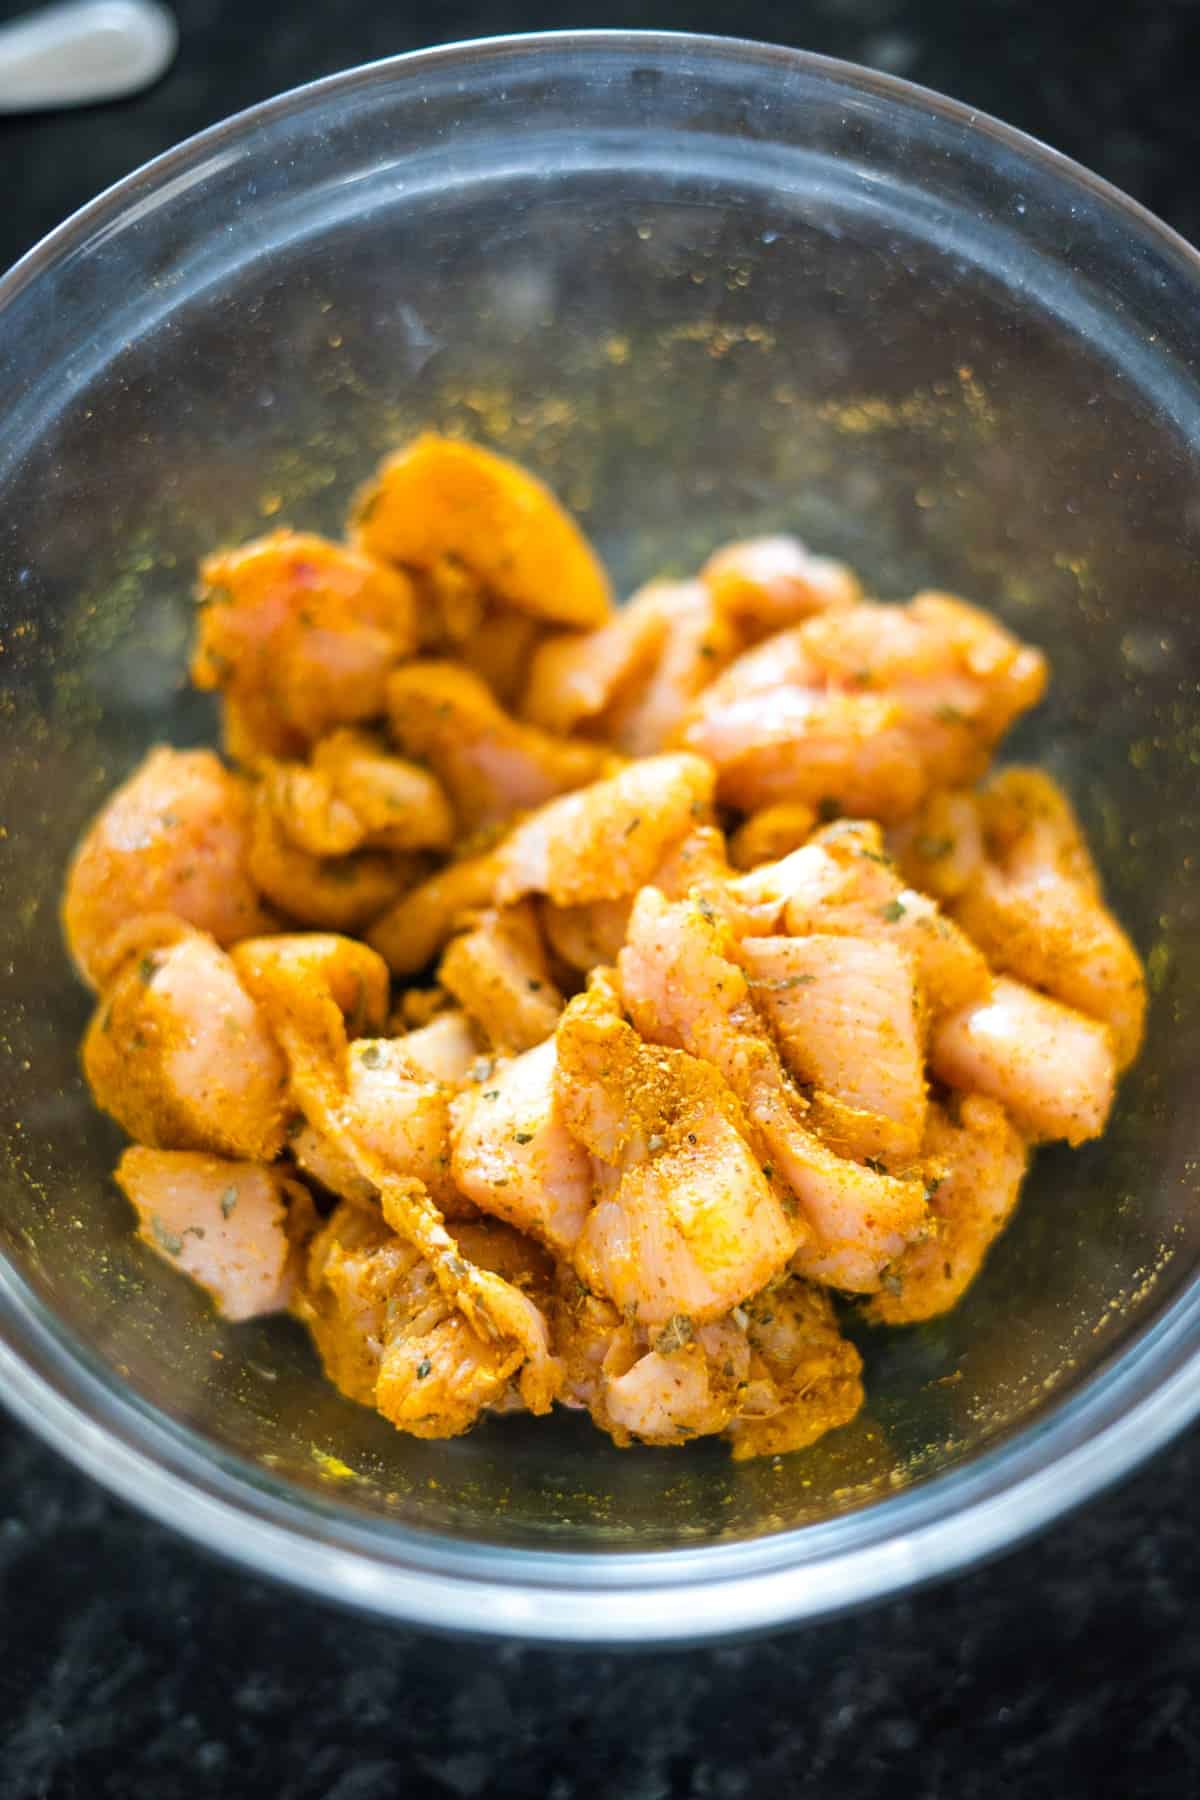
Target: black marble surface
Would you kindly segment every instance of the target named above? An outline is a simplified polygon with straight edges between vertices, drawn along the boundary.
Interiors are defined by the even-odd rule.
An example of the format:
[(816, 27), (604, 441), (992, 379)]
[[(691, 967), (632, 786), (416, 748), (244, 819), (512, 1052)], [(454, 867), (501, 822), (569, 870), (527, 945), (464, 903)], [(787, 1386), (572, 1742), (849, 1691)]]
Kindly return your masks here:
[[(250, 1800), (391, 1800), (400, 1795), (552, 1800), (760, 1800), (767, 1795), (954, 1797), (1190, 1796), (1200, 1793), (1200, 1549), (1194, 1524), (1200, 1437), (1194, 1432), (1131, 1481), (999, 1564), (885, 1608), (750, 1646), (637, 1658), (448, 1643), (335, 1614), (216, 1564), (106, 1496), (0, 1415), (0, 1800)], [(153, 93), (100, 111), (0, 122), (0, 265), (9, 261), (98, 189), (193, 130), (280, 89), (348, 64), (426, 43), (500, 31), (575, 25), (654, 26), (761, 36), (863, 61), (947, 91), (1037, 134), (1118, 182), (1191, 237), (1200, 238), (1200, 7), (1192, 0), (1026, 3), (979, 0), (808, 0), (807, 5), (707, 3), (405, 5), (377, 0), (176, 0), (183, 38), (176, 67)], [(25, 9), (0, 0), (0, 19)]]

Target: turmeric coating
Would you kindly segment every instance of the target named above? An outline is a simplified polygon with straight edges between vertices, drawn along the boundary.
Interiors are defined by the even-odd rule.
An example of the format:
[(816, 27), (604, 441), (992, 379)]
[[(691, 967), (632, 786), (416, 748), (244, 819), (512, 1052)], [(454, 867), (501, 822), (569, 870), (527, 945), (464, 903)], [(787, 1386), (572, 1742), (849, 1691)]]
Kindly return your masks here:
[(197, 1282), (229, 1321), (287, 1309), (304, 1323), (337, 1389), (416, 1437), (455, 1437), (489, 1414), (579, 1409), (620, 1447), (724, 1437), (735, 1459), (800, 1451), (862, 1408), (862, 1358), (838, 1326), (846, 1304), (881, 1330), (927, 1321), (959, 1303), (1013, 1213), (1034, 1145), (1097, 1138), (1144, 1031), (1146, 984), (1138, 954), (1111, 913), (1071, 801), (1040, 769), (989, 770), (1001, 737), (1044, 693), (1046, 661), (982, 609), (940, 592), (882, 603), (846, 568), (784, 535), (725, 545), (688, 581), (652, 582), (614, 612), (607, 575), (577, 525), (535, 477), (488, 451), (427, 434), (386, 462), (357, 500), (347, 544), (288, 529), (205, 560), (192, 679), (220, 695), (227, 766), (209, 749), (153, 748), (91, 823), (68, 870), (62, 920), (71, 958), (97, 998), (82, 1057), (94, 1098), (133, 1138), (115, 1173), (149, 1249)]

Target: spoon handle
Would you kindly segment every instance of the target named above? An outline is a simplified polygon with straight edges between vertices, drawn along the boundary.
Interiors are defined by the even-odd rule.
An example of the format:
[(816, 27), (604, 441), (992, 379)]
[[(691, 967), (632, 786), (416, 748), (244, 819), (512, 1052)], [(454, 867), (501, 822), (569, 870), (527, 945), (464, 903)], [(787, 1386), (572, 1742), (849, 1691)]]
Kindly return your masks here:
[(0, 27), (0, 112), (10, 113), (84, 105), (128, 95), (150, 84), (162, 74), (174, 56), (179, 34), (172, 14), (154, 0), (68, 0)]

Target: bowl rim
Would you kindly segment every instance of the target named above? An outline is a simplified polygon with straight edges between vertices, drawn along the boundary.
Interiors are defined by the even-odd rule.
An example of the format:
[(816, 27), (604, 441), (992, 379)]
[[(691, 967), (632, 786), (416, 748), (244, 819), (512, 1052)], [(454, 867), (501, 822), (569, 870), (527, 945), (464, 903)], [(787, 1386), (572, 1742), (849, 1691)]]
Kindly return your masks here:
[[(1200, 1284), (1190, 1283), (1112, 1361), (1040, 1416), (1004, 1435), (969, 1462), (843, 1517), (736, 1544), (629, 1553), (561, 1551), (473, 1545), (391, 1524), (358, 1525), (337, 1505), (292, 1489), (293, 1499), (253, 1482), (250, 1465), (217, 1450), (89, 1364), (89, 1348), (55, 1320), (0, 1255), (0, 1401), (36, 1434), (115, 1494), (216, 1553), (315, 1596), (435, 1630), (594, 1646), (697, 1642), (812, 1621), (953, 1574), (1009, 1549), (1123, 1475), (1178, 1433), (1200, 1410), (1194, 1366), (1200, 1347)], [(233, 114), (131, 172), (82, 207), (27, 251), (0, 281), (0, 314), (31, 282), (129, 206), (211, 152), (334, 94), (481, 57), (600, 51), (684, 55), (802, 71), (967, 125), (1104, 204), (1185, 265), (1200, 288), (1200, 253), (1146, 208), (1061, 152), (985, 113), (913, 83), (840, 59), (753, 40), (692, 33), (601, 29), (501, 35), (433, 46), (341, 70)]]

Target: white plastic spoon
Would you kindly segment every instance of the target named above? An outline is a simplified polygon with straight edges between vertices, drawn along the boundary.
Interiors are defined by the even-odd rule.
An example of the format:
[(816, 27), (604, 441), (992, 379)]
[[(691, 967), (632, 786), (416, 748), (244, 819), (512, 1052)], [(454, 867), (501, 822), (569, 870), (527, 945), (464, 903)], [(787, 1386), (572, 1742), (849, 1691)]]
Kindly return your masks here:
[(153, 0), (68, 0), (0, 27), (0, 112), (11, 113), (84, 105), (125, 96), (149, 85), (165, 71), (175, 54), (179, 34), (172, 14)]

